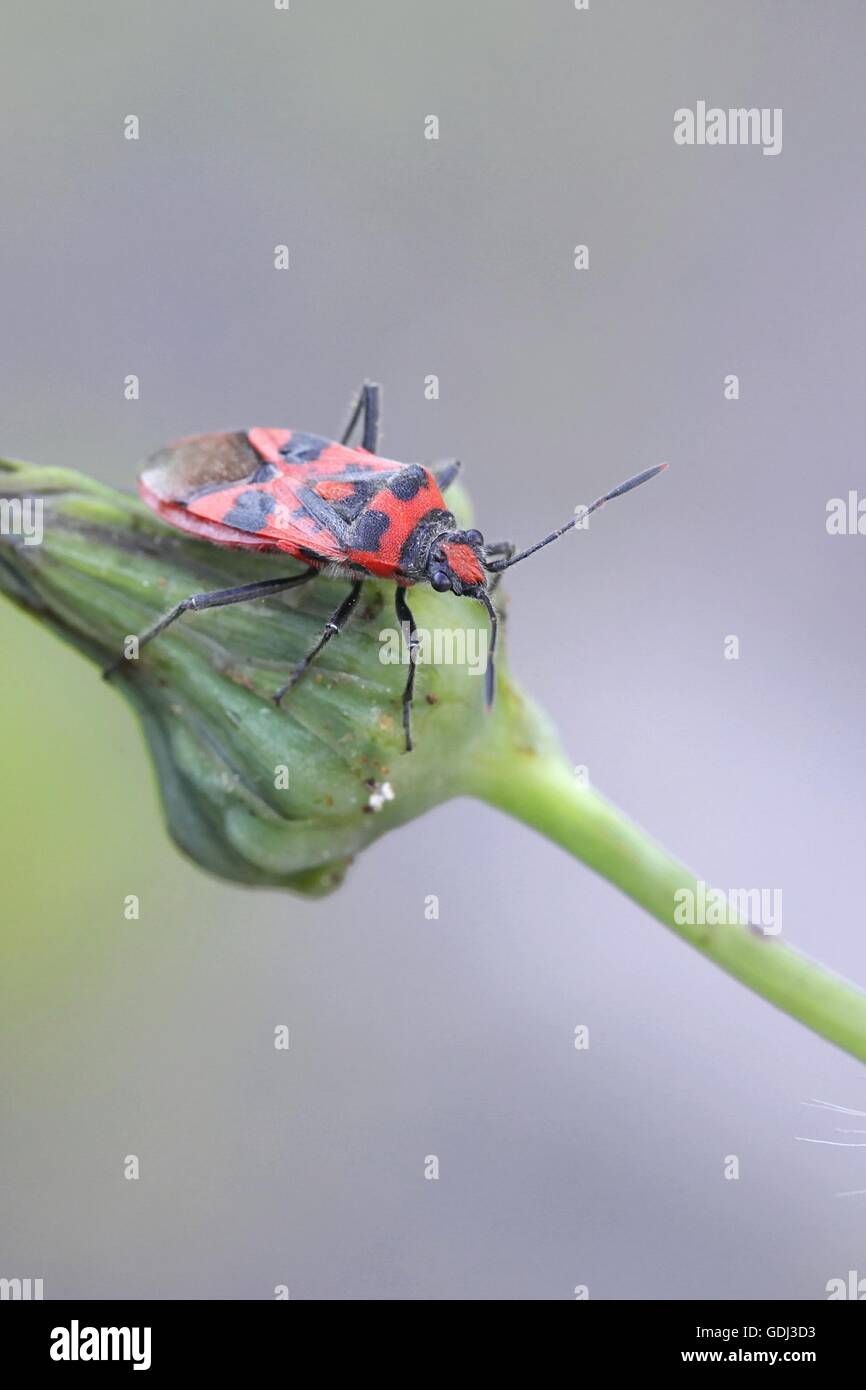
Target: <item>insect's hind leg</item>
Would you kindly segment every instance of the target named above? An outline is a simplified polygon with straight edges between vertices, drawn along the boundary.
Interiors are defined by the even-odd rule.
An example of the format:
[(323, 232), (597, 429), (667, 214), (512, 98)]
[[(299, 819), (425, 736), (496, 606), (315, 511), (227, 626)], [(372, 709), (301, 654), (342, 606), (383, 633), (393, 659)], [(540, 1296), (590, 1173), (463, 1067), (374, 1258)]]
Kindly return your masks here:
[(357, 581), (352, 586), (351, 590), (326, 623), (321, 637), (296, 667), (287, 682), (274, 693), (273, 700), (278, 706), (284, 696), (300, 679), (313, 661), (334, 635), (340, 632), (356, 607), (364, 581)]
[(381, 407), (381, 388), (377, 383), (365, 382), (362, 386), (357, 399), (351, 410), (349, 419), (340, 440), (343, 445), (347, 444), (363, 412), (362, 447), (369, 452), (378, 453)]
[[(311, 566), (301, 574), (288, 578), (264, 580), (232, 588), (196, 594), (182, 600), (136, 637), (136, 656), (140, 655), (141, 649), (186, 612), (231, 605), (273, 595), (305, 583), (320, 573), (317, 567)], [(102, 671), (103, 678), (108, 679), (131, 659), (124, 654)]]
[(409, 670), (402, 698), (402, 719), (405, 737), (406, 752), (412, 751), (413, 745), (411, 727), (411, 716), (419, 642), (414, 618), (406, 600), (403, 588), (397, 586), (395, 596), (395, 605), (398, 623), (407, 625), (409, 637)]

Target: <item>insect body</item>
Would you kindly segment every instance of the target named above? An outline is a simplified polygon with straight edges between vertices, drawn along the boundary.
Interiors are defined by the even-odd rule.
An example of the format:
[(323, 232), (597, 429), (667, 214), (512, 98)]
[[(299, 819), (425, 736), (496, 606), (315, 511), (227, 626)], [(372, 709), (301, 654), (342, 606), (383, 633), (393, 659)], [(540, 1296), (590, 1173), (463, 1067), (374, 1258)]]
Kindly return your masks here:
[[(183, 613), (268, 596), (308, 582), (320, 574), (351, 580), (351, 589), (326, 624), (320, 638), (273, 697), (277, 704), (334, 635), (340, 632), (357, 604), (365, 578), (394, 581), (397, 618), (409, 635), (410, 663), (403, 699), (403, 721), (407, 752), (412, 748), (411, 720), (418, 638), (405, 590), (426, 581), (436, 590), (475, 598), (486, 607), (491, 627), (486, 691), (488, 706), (493, 698), (497, 614), (490, 595), (502, 571), (576, 526), (579, 516), (516, 556), (511, 542), (486, 543), (478, 530), (460, 530), (442, 495), (460, 470), (454, 459), (432, 466), (388, 460), (378, 455), (379, 387), (368, 383), (363, 387), (340, 442), (288, 429), (253, 428), (248, 431), (194, 436), (158, 452), (147, 461), (138, 484), (144, 501), (167, 523), (221, 546), (284, 553), (307, 565), (302, 573), (194, 596), (182, 601), (138, 637), (138, 651)], [(583, 516), (662, 471), (661, 464), (630, 479), (582, 511)], [(347, 444), (360, 420), (363, 429), (360, 447)]]

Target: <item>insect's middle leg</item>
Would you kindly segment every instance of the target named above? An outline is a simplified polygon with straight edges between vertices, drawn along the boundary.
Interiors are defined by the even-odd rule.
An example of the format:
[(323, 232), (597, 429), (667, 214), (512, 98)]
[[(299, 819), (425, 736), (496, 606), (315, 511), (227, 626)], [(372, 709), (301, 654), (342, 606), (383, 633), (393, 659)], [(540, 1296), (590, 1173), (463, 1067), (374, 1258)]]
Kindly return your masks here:
[(415, 621), (407, 602), (403, 588), (398, 585), (395, 595), (395, 605), (398, 623), (407, 625), (409, 637), (409, 670), (402, 698), (402, 719), (405, 737), (406, 752), (412, 751), (413, 745), (411, 727), (411, 709), (413, 700), (417, 658), (419, 647), (419, 642)]
[(325, 625), (321, 637), (295, 668), (288, 681), (275, 692), (273, 698), (274, 702), (279, 705), (283, 697), (300, 679), (313, 661), (334, 635), (340, 632), (356, 607), (364, 581), (357, 581)]
[(378, 384), (365, 382), (351, 411), (348, 422), (341, 437), (341, 444), (347, 444), (363, 412), (362, 447), (373, 454), (378, 452), (381, 405), (381, 389)]

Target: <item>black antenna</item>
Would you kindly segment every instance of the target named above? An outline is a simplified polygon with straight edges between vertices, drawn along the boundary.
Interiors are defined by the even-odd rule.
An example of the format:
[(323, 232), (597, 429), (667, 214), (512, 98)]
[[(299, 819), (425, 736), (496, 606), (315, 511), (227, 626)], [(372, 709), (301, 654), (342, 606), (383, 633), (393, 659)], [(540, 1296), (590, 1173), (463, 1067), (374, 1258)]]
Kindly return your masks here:
[(564, 525), (533, 545), (511, 557), (485, 565), (486, 569), (491, 572), (500, 572), (521, 561), (545, 546), (551, 543), (575, 527), (585, 518), (608, 502), (643, 484), (667, 469), (668, 463), (662, 463), (646, 470), (632, 477), (599, 498)]

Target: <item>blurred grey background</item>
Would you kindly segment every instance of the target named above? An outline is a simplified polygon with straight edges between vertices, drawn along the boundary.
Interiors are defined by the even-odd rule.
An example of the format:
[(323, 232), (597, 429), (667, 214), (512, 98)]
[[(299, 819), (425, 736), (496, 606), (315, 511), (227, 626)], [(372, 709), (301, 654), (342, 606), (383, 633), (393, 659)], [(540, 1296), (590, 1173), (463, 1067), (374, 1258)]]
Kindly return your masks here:
[[(529, 543), (625, 474), (668, 458), (667, 478), (513, 573), (508, 637), (514, 671), (553, 714), (575, 764), (706, 878), (724, 886), (782, 887), (787, 937), (844, 973), (864, 981), (863, 537), (826, 535), (826, 502), (864, 484), (863, 4), (851, 2), (613, 3), (365, 0), (151, 3), (47, 3), (7, 10), (2, 23), (2, 452), (71, 465), (130, 488), (139, 457), (179, 434), (263, 423), (332, 432), (365, 375), (385, 383), (385, 452), (408, 459), (461, 455), (483, 531)], [(796, 1135), (838, 1140), (836, 1116), (801, 1105), (811, 1096), (866, 1110), (864, 1069), (731, 981), (552, 845), (480, 804), (455, 801), (371, 848), (339, 894), (320, 903), (223, 886), (182, 861), (165, 839), (141, 739), (128, 710), (82, 661), (7, 606), (0, 615), (3, 762), (0, 1275), (44, 1277), (46, 1297), (270, 1298), (285, 1283), (293, 1298), (568, 1299), (580, 1283), (596, 1298), (823, 1298), (827, 1279), (866, 1269), (866, 1194), (865, 1150), (797, 1143)], [(784, 108), (784, 150), (676, 147), (672, 112), (697, 102)], [(123, 921), (125, 894), (141, 894), (141, 922)], [(271, 1045), (277, 1023), (292, 1029), (288, 1055)], [(275, 244), (290, 246), (291, 271), (273, 270)], [(123, 1180), (125, 1154), (140, 1156), (141, 1181)], [(590, 245), (590, 270), (573, 270), (574, 244)], [(740, 375), (740, 401), (724, 400), (723, 378)], [(141, 400), (124, 400), (126, 374), (140, 375)], [(424, 920), (426, 894), (440, 895), (440, 921)], [(576, 1024), (590, 1026), (590, 1051), (574, 1051)], [(440, 1181), (423, 1180), (426, 1154), (439, 1155)], [(424, 377), (439, 374), (441, 399), (425, 401)], [(740, 661), (723, 659), (726, 635), (740, 636)], [(740, 1157), (740, 1181), (723, 1180), (728, 1154)], [(140, 117), (140, 140), (123, 139), (126, 115)], [(428, 114), (440, 118), (439, 141), (423, 138)]]

